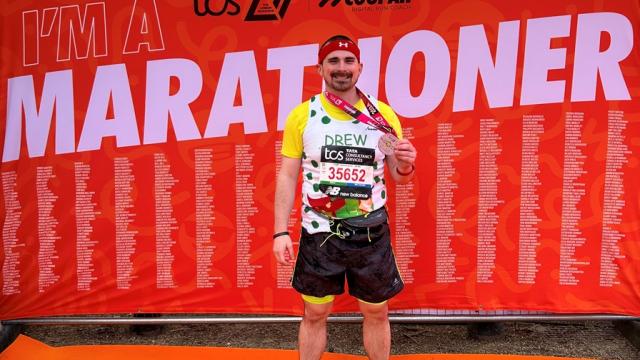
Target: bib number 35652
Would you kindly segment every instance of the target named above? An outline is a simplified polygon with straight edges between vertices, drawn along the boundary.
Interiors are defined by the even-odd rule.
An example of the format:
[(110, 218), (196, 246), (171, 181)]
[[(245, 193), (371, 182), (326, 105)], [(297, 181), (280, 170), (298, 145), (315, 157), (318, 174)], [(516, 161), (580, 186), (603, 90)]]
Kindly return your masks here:
[(330, 196), (336, 196), (344, 198), (365, 199), (370, 198), (373, 184), (373, 167), (375, 160), (375, 149), (338, 146), (323, 146), (322, 151), (320, 174), (320, 190)]

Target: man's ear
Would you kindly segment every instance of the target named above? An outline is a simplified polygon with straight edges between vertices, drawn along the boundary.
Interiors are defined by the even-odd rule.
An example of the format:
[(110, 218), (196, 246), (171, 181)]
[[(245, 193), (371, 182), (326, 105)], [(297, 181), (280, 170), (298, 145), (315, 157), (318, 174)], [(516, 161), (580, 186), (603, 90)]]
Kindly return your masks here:
[(319, 75), (322, 75), (322, 64), (317, 64), (316, 67), (316, 69)]

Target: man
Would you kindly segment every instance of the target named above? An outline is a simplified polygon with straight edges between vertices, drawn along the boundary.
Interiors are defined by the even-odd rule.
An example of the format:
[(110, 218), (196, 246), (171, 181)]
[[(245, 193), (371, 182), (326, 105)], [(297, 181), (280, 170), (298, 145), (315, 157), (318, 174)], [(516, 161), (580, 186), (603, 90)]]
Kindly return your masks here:
[(304, 315), (300, 327), (298, 345), (301, 359), (319, 359), (326, 348), (326, 320), (331, 311), (334, 295), (343, 293), (345, 276), (348, 282), (349, 293), (358, 299), (359, 307), (363, 315), (363, 338), (366, 351), (370, 359), (388, 359), (390, 352), (390, 330), (387, 300), (400, 292), (403, 286), (391, 248), (386, 209), (385, 167), (396, 182), (402, 184), (411, 181), (415, 168), (416, 150), (408, 140), (402, 138), (401, 126), (397, 117), (389, 106), (362, 93), (355, 87), (363, 66), (360, 62), (360, 52), (356, 44), (346, 36), (338, 35), (327, 40), (319, 49), (317, 71), (324, 79), (326, 91), (299, 105), (289, 114), (283, 135), (282, 164), (277, 180), (275, 201), (274, 254), (279, 263), (293, 265), (294, 257), (291, 239), (287, 230), (287, 224), (294, 201), (298, 176), (301, 168), (303, 172), (302, 196), (303, 200), (302, 225), (299, 253), (295, 263), (292, 285), (301, 294), (304, 301)]

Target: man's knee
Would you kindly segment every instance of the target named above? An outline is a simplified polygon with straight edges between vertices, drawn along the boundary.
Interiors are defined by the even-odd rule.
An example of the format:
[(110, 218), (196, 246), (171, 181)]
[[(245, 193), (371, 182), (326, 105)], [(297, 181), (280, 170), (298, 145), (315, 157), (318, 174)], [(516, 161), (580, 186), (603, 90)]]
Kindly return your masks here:
[(322, 304), (313, 304), (306, 302), (304, 304), (304, 318), (303, 320), (311, 322), (326, 322), (329, 315), (331, 313), (332, 303)]
[(367, 303), (360, 301), (359, 306), (365, 320), (374, 321), (388, 321), (388, 307), (386, 302), (379, 304), (375, 304)]

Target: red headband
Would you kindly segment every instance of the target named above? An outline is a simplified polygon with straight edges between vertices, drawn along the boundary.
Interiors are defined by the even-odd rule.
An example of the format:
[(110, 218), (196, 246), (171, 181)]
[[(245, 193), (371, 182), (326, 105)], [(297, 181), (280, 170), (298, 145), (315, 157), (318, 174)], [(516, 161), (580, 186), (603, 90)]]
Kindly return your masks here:
[(321, 64), (327, 55), (332, 52), (338, 50), (343, 50), (348, 51), (354, 54), (359, 63), (360, 61), (360, 50), (356, 44), (352, 41), (347, 39), (338, 39), (330, 42), (326, 44), (319, 50), (318, 57), (318, 63)]

